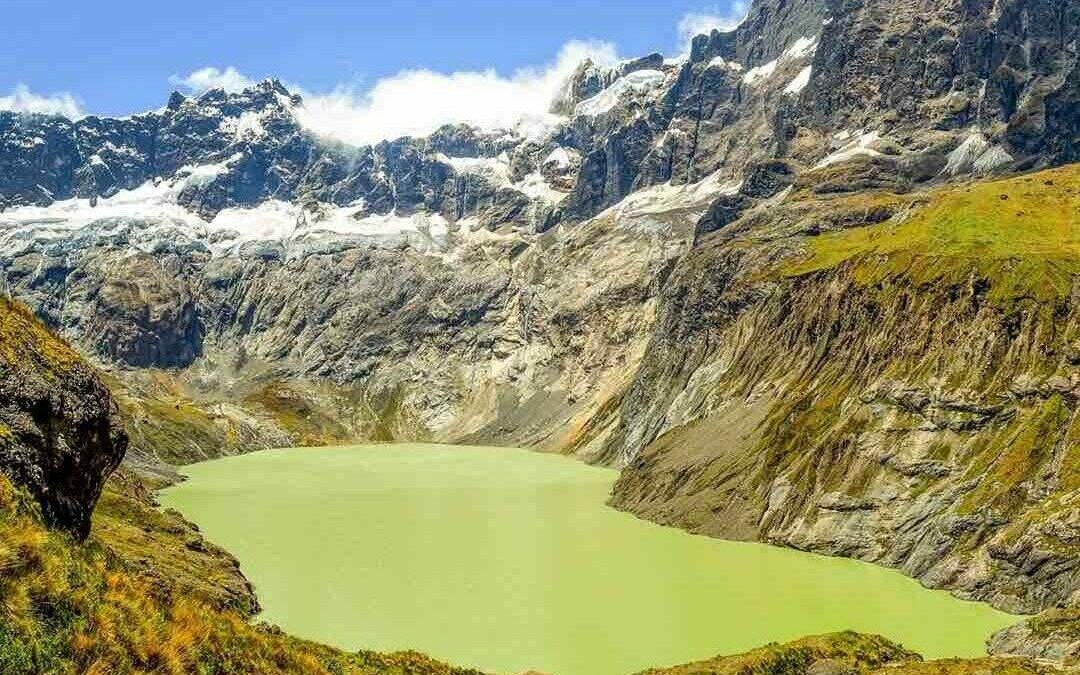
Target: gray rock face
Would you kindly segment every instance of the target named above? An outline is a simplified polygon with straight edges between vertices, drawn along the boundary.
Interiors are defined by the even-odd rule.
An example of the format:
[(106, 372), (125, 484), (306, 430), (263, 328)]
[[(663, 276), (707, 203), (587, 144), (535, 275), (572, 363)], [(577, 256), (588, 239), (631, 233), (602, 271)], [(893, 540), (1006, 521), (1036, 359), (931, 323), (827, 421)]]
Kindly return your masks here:
[(112, 398), (92, 369), (69, 347), (50, 333), (24, 309), (4, 299), (0, 304), (3, 348), (0, 358), (0, 470), (33, 494), (40, 504), (44, 518), (50, 525), (66, 529), (82, 539), (89, 534), (91, 513), (107, 477), (121, 463), (127, 444), (127, 437), (120, 424)]
[(516, 145), (465, 126), (444, 127), (427, 139), (399, 139), (368, 147), (350, 147), (318, 139), (301, 127), (293, 112), (303, 101), (272, 79), (234, 95), (216, 89), (191, 99), (175, 93), (164, 110), (127, 119), (87, 118), (74, 122), (54, 117), (0, 113), (0, 166), (6, 178), (0, 184), (0, 203), (9, 208), (24, 205), (44, 206), (75, 197), (108, 199), (122, 190), (132, 190), (155, 180), (169, 179), (186, 168), (221, 166), (219, 171), (184, 188), (176, 200), (182, 207), (209, 220), (226, 208), (255, 206), (269, 199), (289, 201), (315, 201), (341, 206), (363, 201), (363, 213), (386, 214), (396, 210), (408, 214), (422, 208), (459, 219), (480, 210), (484, 192), (492, 196), (501, 185), (469, 174), (470, 185), (454, 180), (455, 171), (437, 156), (494, 158)]
[(749, 67), (762, 65), (780, 57), (786, 47), (802, 37), (811, 37), (819, 33), (823, 24), (835, 10), (827, 0), (761, 0), (752, 3), (746, 18), (735, 30), (727, 33), (715, 31), (708, 35), (697, 36), (692, 42), (691, 61), (703, 61), (719, 56), (728, 61), (744, 64)]
[(1051, 610), (1029, 620), (998, 632), (991, 639), (988, 646), (990, 654), (1011, 655), (1021, 655), (1063, 664), (1074, 667), (1080, 660), (1080, 642), (1075, 627), (1080, 615), (1076, 609), (1071, 610)]
[[(1071, 0), (948, 1), (936, 2), (877, 0), (845, 0), (831, 3), (829, 23), (823, 30), (814, 63), (814, 93), (810, 120), (861, 128), (876, 118), (894, 126), (909, 126), (914, 121), (924, 128), (957, 129), (976, 126), (999, 138), (1011, 156), (1040, 163), (1076, 161), (1077, 40), (1080, 36), (1080, 5)], [(1073, 112), (1063, 110), (1072, 104)]]

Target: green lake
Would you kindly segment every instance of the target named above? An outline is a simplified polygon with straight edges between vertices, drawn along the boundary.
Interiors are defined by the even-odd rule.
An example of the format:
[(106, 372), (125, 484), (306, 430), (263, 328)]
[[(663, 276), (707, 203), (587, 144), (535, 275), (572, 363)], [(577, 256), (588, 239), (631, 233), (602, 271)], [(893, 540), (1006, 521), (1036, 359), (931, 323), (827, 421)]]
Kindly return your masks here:
[(184, 467), (189, 480), (160, 494), (163, 505), (180, 510), (211, 539), (236, 555), (265, 609), (261, 617), (294, 634), (349, 649), (415, 649), (450, 662), (505, 674), (534, 670), (562, 675), (612, 675), (750, 649), (769, 642), (846, 629), (883, 634), (931, 658), (980, 655), (991, 632), (1019, 620), (983, 604), (961, 601), (944, 592), (928, 590), (898, 572), (863, 563), (756, 544), (724, 542), (641, 521), (604, 505), (617, 473), (562, 457), (510, 449), (403, 444), (392, 445), (269, 451)]

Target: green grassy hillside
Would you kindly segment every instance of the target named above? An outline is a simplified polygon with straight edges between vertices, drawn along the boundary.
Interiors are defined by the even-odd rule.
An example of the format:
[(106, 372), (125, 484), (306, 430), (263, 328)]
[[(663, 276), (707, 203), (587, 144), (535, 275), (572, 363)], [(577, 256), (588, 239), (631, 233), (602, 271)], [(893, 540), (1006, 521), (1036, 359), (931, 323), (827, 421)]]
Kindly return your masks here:
[(943, 187), (928, 195), (928, 202), (880, 224), (828, 233), (811, 239), (809, 258), (786, 266), (785, 275), (800, 276), (852, 262), (861, 280), (872, 284), (894, 274), (904, 274), (920, 284), (948, 284), (967, 274), (979, 275), (992, 283), (992, 297), (1001, 301), (1025, 297), (1048, 301), (1064, 298), (1071, 292), (1073, 275), (1080, 273), (1080, 164), (1002, 180)]

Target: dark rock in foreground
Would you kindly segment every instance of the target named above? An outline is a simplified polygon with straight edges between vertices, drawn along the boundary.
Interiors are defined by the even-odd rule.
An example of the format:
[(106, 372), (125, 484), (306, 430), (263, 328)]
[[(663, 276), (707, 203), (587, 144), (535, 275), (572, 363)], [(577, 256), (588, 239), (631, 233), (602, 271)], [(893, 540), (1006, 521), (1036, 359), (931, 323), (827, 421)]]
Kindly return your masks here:
[(120, 423), (112, 397), (92, 369), (64, 342), (50, 333), (26, 309), (3, 299), (0, 303), (0, 470), (31, 492), (40, 504), (44, 518), (48, 524), (68, 530), (80, 538), (86, 537), (90, 528), (90, 516), (106, 478), (121, 463), (129, 440)]

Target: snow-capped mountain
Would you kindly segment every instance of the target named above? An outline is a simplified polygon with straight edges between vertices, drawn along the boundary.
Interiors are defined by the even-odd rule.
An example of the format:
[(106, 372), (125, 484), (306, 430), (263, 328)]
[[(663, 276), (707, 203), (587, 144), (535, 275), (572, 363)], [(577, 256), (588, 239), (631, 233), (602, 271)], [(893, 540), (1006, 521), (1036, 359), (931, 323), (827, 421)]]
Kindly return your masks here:
[[(1067, 8), (1027, 3), (954, 7), (948, 2), (932, 11), (938, 21), (927, 21), (918, 3), (759, 2), (736, 31), (698, 36), (688, 56), (671, 62), (655, 54), (607, 68), (583, 62), (550, 107), (557, 121), (542, 131), (484, 130), (450, 125), (426, 138), (395, 139), (359, 148), (319, 137), (304, 127), (296, 113), (304, 101), (272, 79), (235, 94), (214, 90), (189, 98), (175, 92), (163, 109), (123, 119), (92, 117), (76, 120), (0, 112), (0, 206), (5, 250), (14, 253), (72, 232), (84, 239), (98, 222), (103, 237), (143, 219), (173, 242), (189, 239), (215, 252), (266, 251), (266, 243), (310, 240), (322, 236), (443, 249), (449, 225), (468, 218), (489, 230), (508, 225), (536, 233), (591, 217), (637, 190), (656, 185), (739, 181), (763, 161), (785, 157), (797, 167), (817, 168), (857, 156), (877, 158), (864, 182), (891, 181), (901, 188), (935, 179), (941, 174), (985, 173), (1066, 161), (1075, 156), (1075, 47), (1056, 31)], [(135, 237), (143, 243), (159, 239), (152, 233)]]

